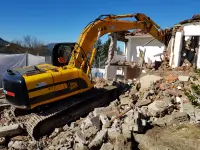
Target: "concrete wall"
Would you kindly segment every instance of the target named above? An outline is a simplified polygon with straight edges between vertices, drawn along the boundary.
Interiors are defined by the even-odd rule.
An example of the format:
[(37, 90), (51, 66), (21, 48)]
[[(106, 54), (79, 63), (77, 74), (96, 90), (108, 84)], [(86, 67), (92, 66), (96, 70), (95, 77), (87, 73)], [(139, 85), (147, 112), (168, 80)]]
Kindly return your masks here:
[(125, 61), (126, 59), (125, 55), (117, 55), (117, 52), (114, 52), (114, 56), (111, 62), (113, 63), (119, 61)]
[[(105, 75), (105, 71), (106, 73), (105, 69), (93, 68), (92, 67), (92, 71), (91, 71), (93, 76), (95, 77), (99, 77), (106, 78)], [(115, 67), (114, 70), (114, 72), (112, 72), (108, 75), (113, 76), (110, 78), (113, 78), (117, 75), (123, 75), (123, 74), (122, 70), (120, 70)]]
[[(182, 46), (183, 40), (182, 42), (183, 36), (186, 36), (185, 40), (189, 36), (200, 36), (200, 24), (198, 23), (194, 23), (192, 24), (188, 24), (184, 26), (182, 31), (180, 31), (176, 32), (174, 40), (174, 45), (171, 49), (170, 61), (170, 65), (174, 68), (179, 66), (181, 55)], [(197, 68), (200, 68), (200, 46), (199, 49), (197, 56)], [(199, 42), (200, 44), (200, 41)]]
[(163, 44), (157, 40), (154, 40), (145, 46), (143, 48), (143, 45), (150, 41), (153, 37), (149, 35), (150, 36), (126, 36), (126, 38), (130, 41), (128, 41), (126, 46), (125, 47), (126, 57), (127, 61), (132, 61), (136, 62), (138, 61), (139, 53), (139, 47), (142, 50), (146, 49), (145, 63), (146, 61), (147, 63), (149, 59), (153, 62), (155, 61), (156, 57), (154, 58), (153, 56), (157, 54), (162, 53), (165, 48), (164, 44)]

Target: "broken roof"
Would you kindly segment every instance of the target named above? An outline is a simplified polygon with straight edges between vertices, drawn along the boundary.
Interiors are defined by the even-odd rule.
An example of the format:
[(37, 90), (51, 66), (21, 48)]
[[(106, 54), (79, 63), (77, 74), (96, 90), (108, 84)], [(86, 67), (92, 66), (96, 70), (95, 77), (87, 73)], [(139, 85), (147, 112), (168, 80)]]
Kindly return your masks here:
[(144, 32), (142, 29), (137, 29), (133, 30), (133, 32), (129, 32), (124, 35), (128, 36), (149, 36), (149, 34)]
[(192, 16), (192, 18), (184, 20), (178, 23), (179, 24), (183, 24), (196, 22), (200, 22), (200, 14), (195, 14), (197, 15)]

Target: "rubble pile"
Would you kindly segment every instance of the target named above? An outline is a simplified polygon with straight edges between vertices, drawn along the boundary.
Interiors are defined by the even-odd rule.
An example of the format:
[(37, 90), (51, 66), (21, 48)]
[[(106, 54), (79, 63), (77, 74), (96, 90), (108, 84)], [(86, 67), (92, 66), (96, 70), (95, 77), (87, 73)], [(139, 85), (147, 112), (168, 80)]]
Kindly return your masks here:
[(105, 79), (99, 77), (94, 79), (96, 89), (97, 88), (102, 88), (106, 86), (107, 85), (108, 85)]
[[(29, 136), (25, 135), (15, 136), (6, 141), (5, 137), (0, 136), (0, 145), (5, 148), (10, 149), (35, 149), (58, 150), (65, 150), (72, 149), (77, 150), (98, 149), (102, 150), (123, 149), (130, 150), (137, 147), (137, 143), (143, 142), (139, 136), (146, 133), (150, 129), (155, 126), (163, 127), (177, 124), (190, 123), (190, 115), (182, 111), (182, 104), (189, 101), (185, 94), (185, 90), (189, 90), (191, 84), (193, 83), (189, 76), (184, 76), (173, 74), (169, 75), (164, 77), (159, 77), (146, 88), (142, 88), (139, 82), (134, 81), (128, 84), (120, 82), (114, 81), (111, 83), (120, 87), (123, 89), (123, 94), (116, 100), (110, 103), (109, 106), (96, 108), (85, 117), (60, 128), (56, 128), (52, 134), (43, 137), (38, 141), (32, 140)], [(9, 119), (9, 114), (6, 108), (1, 116), (1, 126), (12, 125)], [(96, 87), (102, 87), (109, 83), (99, 77), (97, 80), (96, 78)], [(0, 135), (2, 133), (0, 127)]]

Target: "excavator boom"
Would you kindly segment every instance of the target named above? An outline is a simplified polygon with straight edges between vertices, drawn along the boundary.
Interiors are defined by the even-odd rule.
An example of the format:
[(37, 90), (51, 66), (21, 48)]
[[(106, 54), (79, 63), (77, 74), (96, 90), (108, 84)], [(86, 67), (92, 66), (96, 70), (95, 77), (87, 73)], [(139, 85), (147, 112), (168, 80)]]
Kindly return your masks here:
[[(115, 32), (128, 30), (135, 29), (142, 29), (145, 33), (149, 33), (151, 35), (160, 42), (165, 43), (165, 32), (164, 30), (160, 30), (160, 28), (155, 22), (145, 15), (141, 13), (137, 13), (135, 14), (115, 15), (102, 15), (100, 16), (88, 25), (85, 28), (81, 34), (78, 40), (78, 45), (76, 45), (72, 54), (72, 56), (69, 63), (70, 66), (74, 66), (78, 68), (82, 68), (87, 75), (91, 72), (90, 71), (96, 50), (94, 46), (99, 37), (111, 32)], [(129, 18), (131, 17), (135, 17), (136, 21), (120, 20), (118, 19), (125, 18)], [(92, 54), (89, 61), (87, 61), (87, 56), (90, 51), (92, 51)]]

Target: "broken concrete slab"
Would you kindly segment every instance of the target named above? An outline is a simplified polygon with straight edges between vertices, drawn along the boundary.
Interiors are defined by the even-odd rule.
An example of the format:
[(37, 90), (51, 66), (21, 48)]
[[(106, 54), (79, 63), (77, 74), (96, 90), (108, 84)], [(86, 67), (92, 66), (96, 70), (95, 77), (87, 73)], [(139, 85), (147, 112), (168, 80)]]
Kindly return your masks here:
[(166, 149), (164, 150), (169, 150), (169, 147), (160, 145), (156, 145), (154, 140), (151, 139), (151, 138), (144, 134), (134, 134), (134, 137), (136, 141), (137, 142), (139, 143), (138, 147), (139, 149), (143, 149), (147, 150), (145, 149), (152, 150), (162, 150)]
[(84, 145), (88, 143), (87, 142), (83, 134), (79, 131), (78, 130), (75, 134), (75, 141), (76, 141)]
[(148, 106), (152, 101), (150, 99), (146, 99), (144, 100), (138, 101), (136, 104), (137, 107)]
[(181, 81), (185, 82), (189, 81), (189, 78), (191, 77), (187, 76), (183, 76), (179, 75), (178, 77), (179, 81)]
[(70, 128), (69, 127), (67, 123), (64, 127), (63, 125), (63, 130), (66, 131)]
[(90, 126), (89, 128), (83, 130), (82, 133), (83, 131), (84, 136), (86, 139), (87, 140), (95, 136), (96, 134), (99, 130), (94, 126)]
[(122, 132), (125, 138), (129, 140), (129, 138), (130, 140), (132, 135), (130, 134), (132, 134), (130, 128), (129, 129), (129, 124), (123, 123), (122, 126)]
[(106, 139), (108, 130), (107, 129), (103, 129), (99, 132), (98, 132), (94, 139), (93, 139), (89, 145), (88, 144), (89, 149), (93, 149), (98, 147), (102, 147), (101, 146), (105, 140)]
[(12, 125), (0, 127), (0, 137), (4, 137), (9, 136), (17, 135), (23, 132), (23, 129), (22, 129), (20, 124), (15, 124), (13, 125)]
[(182, 122), (189, 122), (190, 119), (188, 114), (184, 112), (177, 112), (173, 113), (173, 114), (168, 116), (167, 119), (168, 117), (168, 121), (170, 124), (174, 124)]
[(101, 150), (113, 150), (114, 146), (110, 143), (104, 143), (100, 149)]
[(146, 89), (150, 87), (151, 85), (151, 83), (155, 82), (163, 78), (159, 76), (151, 75), (148, 74), (140, 78), (141, 88), (142, 89)]
[(97, 129), (101, 130), (100, 129), (100, 121), (99, 116), (94, 116), (96, 117), (92, 117), (91, 120), (92, 124), (97, 127)]
[(151, 116), (158, 117), (163, 117), (167, 112), (168, 106), (164, 101), (158, 100), (156, 101), (155, 101), (149, 105), (148, 106), (148, 111)]
[(132, 148), (132, 144), (131, 140), (130, 142), (125, 138), (127, 137), (123, 137), (125, 136), (121, 134), (117, 136), (115, 142), (114, 146), (114, 150), (131, 150)]
[(116, 116), (114, 115), (119, 114), (119, 112), (116, 107), (112, 107), (108, 106), (109, 107), (103, 107), (95, 108), (93, 112), (94, 116), (99, 116), (97, 115), (103, 114), (109, 117), (110, 119), (112, 116)]
[(100, 122), (99, 115), (98, 115), (94, 117), (86, 117), (86, 118), (81, 124), (81, 129), (84, 129), (82, 130), (89, 128), (91, 126), (95, 126), (99, 131), (100, 129)]
[(164, 116), (163, 118), (156, 118), (153, 122), (152, 124), (155, 124), (161, 127), (163, 126), (175, 124), (187, 122), (191, 121), (190, 120), (189, 115), (187, 113), (181, 112), (174, 112), (173, 114)]
[[(89, 150), (89, 148), (81, 143), (75, 143), (74, 148), (74, 150)], [(67, 148), (67, 150), (68, 150), (68, 149)]]
[(121, 105), (130, 105), (128, 104), (132, 103), (132, 99), (129, 98), (129, 97), (125, 97), (120, 99)]
[(99, 118), (100, 118), (101, 121), (103, 126), (101, 127), (105, 128), (109, 127), (110, 123), (110, 122), (107, 116), (103, 114), (101, 114)]
[(115, 141), (117, 136), (119, 136), (121, 133), (121, 129), (120, 128), (116, 128), (112, 127), (113, 128), (109, 128), (108, 131), (108, 137), (110, 141)]
[(140, 108), (140, 112), (142, 113), (143, 116), (144, 114), (144, 117), (148, 116), (148, 106), (143, 106)]
[(16, 141), (12, 144), (12, 148), (19, 150), (23, 150), (27, 148), (27, 144), (26, 146), (23, 141)]

